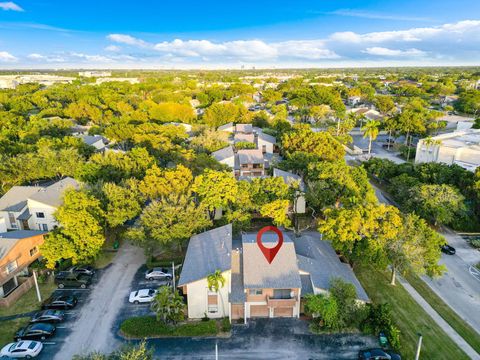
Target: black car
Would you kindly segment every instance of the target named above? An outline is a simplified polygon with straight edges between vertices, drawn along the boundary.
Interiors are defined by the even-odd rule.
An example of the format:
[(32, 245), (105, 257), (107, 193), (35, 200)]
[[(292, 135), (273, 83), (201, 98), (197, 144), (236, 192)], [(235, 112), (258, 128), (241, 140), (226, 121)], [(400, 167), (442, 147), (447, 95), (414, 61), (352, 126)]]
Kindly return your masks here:
[(71, 309), (75, 307), (78, 301), (78, 300), (75, 296), (71, 295), (66, 295), (68, 296), (58, 296), (52, 297), (45, 301), (41, 308), (44, 310), (53, 309), (66, 310)]
[(46, 323), (39, 323), (35, 324), (31, 324), (17, 331), (14, 337), (14, 341), (18, 342), (24, 340), (44, 340), (49, 337), (53, 336), (56, 330), (56, 328), (54, 325)]
[(30, 323), (58, 323), (63, 321), (64, 319), (64, 312), (60, 310), (55, 310), (51, 309), (49, 310), (45, 310), (38, 312), (34, 314), (30, 321)]
[(391, 360), (391, 356), (384, 351), (383, 349), (379, 348), (371, 348), (373, 349), (362, 350), (359, 352), (358, 357), (359, 360)]
[(394, 352), (390, 351), (386, 351), (388, 355), (389, 354), (391, 358), (391, 360), (401, 360), (401, 356), (398, 354)]
[(95, 274), (95, 270), (92, 266), (88, 265), (83, 265), (85, 266), (73, 266), (66, 270), (68, 272), (85, 275), (92, 276)]
[(455, 248), (447, 244), (445, 244), (441, 246), (441, 251), (446, 254), (450, 255), (454, 255), (456, 252)]
[(72, 272), (61, 272), (55, 276), (55, 283), (58, 284), (59, 288), (70, 287), (79, 287), (84, 289), (91, 284), (92, 280), (91, 276), (87, 275), (79, 274)]

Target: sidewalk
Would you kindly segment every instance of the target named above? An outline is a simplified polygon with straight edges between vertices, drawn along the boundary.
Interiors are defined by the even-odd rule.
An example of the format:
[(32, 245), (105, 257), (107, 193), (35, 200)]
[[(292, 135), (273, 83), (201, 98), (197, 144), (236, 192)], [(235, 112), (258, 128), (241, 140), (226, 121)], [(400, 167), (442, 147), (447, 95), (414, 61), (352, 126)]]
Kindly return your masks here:
[(480, 360), (480, 356), (459, 334), (437, 313), (409, 283), (399, 276), (398, 275), (398, 279), (401, 284), (418, 304), (427, 312), (430, 316), (461, 349), (473, 360)]

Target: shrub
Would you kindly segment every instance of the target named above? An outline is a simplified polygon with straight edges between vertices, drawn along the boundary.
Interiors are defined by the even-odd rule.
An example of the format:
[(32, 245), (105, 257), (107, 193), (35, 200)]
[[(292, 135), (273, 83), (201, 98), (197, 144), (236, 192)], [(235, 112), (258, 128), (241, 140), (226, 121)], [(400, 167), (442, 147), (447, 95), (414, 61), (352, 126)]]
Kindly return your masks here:
[(390, 346), (399, 351), (400, 347), (400, 332), (398, 328), (393, 324), (392, 317), (392, 313), (391, 306), (387, 303), (384, 304), (369, 304), (368, 307), (369, 311), (366, 319), (363, 323), (361, 327), (363, 332), (370, 333), (374, 335), (378, 335), (382, 330), (386, 333)]
[(224, 317), (226, 318), (222, 318), (221, 323), (221, 331), (223, 332), (227, 332), (231, 331), (231, 325), (229, 319), (230, 318)]
[(470, 239), (470, 244), (475, 248), (479, 249), (480, 247), (480, 239), (472, 239), (471, 241)]
[(235, 148), (238, 149), (255, 149), (256, 147), (257, 146), (253, 143), (246, 141), (240, 141), (236, 143), (235, 144)]

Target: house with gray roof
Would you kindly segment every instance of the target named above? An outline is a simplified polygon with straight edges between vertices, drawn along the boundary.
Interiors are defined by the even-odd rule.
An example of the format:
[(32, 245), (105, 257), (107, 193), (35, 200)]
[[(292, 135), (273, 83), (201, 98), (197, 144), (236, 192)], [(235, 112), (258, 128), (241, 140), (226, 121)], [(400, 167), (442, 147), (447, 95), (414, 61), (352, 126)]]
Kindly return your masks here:
[(48, 231), (59, 225), (53, 215), (56, 210), (62, 203), (62, 197), (65, 190), (69, 188), (79, 189), (80, 185), (74, 178), (66, 177), (66, 178), (47, 185), (29, 186), (14, 186), (0, 198), (0, 224), (3, 224), (3, 230), (37, 230)]
[(238, 177), (260, 177), (265, 175), (265, 160), (262, 151), (258, 149), (243, 149), (237, 151), (237, 155), (235, 163), (235, 175), (238, 179)]
[[(240, 236), (233, 236), (231, 225), (226, 225), (191, 237), (178, 286), (187, 297), (188, 317), (193, 318), (229, 316), (230, 320), (243, 319), (246, 323), (250, 318), (263, 317), (299, 317), (302, 299), (307, 294), (317, 294), (328, 293), (332, 279), (337, 277), (355, 286), (358, 301), (368, 301), (367, 295), (348, 264), (342, 263), (329, 242), (321, 239), (321, 235), (314, 231), (298, 237), (290, 236), (289, 232), (283, 230), (283, 244), (273, 260), (269, 263), (256, 242), (257, 233), (245, 233)], [(208, 288), (207, 277), (219, 270), (226, 281), (224, 285), (217, 293)], [(262, 242), (266, 248), (273, 248), (278, 241), (276, 233), (267, 231), (262, 237)]]
[(235, 155), (233, 147), (230, 145), (226, 147), (211, 153), (211, 156), (217, 160), (219, 162), (228, 166), (233, 169), (235, 165)]
[(85, 144), (93, 147), (98, 151), (104, 151), (109, 142), (106, 138), (100, 135), (85, 135), (81, 134), (77, 136), (77, 137), (81, 139)]

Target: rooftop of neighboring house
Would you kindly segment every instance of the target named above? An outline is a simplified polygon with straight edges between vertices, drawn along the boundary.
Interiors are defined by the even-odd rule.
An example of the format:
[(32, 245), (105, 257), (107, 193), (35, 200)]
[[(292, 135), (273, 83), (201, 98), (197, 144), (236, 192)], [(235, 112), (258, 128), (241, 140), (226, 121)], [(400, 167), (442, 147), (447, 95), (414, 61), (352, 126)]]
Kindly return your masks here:
[(232, 146), (228, 146), (224, 148), (223, 148), (212, 153), (211, 156), (215, 158), (217, 161), (221, 161), (235, 156), (234, 151)]
[(48, 233), (46, 231), (24, 230), (17, 230), (8, 232), (0, 233), (0, 259), (7, 255), (10, 250), (19, 242), (24, 239)]
[(53, 207), (59, 207), (62, 203), (62, 196), (65, 190), (69, 188), (80, 189), (80, 184), (76, 180), (70, 177), (67, 177), (48, 186), (40, 188), (40, 191), (38, 191), (29, 197), (29, 201), (30, 200), (36, 201)]
[(229, 123), (222, 125), (217, 128), (217, 130), (222, 131), (233, 131), (234, 126), (233, 122), (229, 122)]
[(27, 204), (28, 198), (42, 189), (42, 187), (38, 186), (13, 186), (10, 190), (5, 193), (0, 199), (0, 211), (17, 212), (21, 211)]
[(295, 238), (295, 246), (298, 262), (298, 267), (302, 272), (307, 274), (302, 274), (302, 295), (313, 292), (313, 288), (325, 290), (329, 289), (331, 280), (336, 277), (354, 285), (357, 293), (357, 298), (364, 301), (369, 301), (368, 296), (348, 264), (342, 263), (337, 255), (330, 242), (321, 239), (319, 233), (313, 232)]
[(252, 124), (236, 124), (235, 127), (235, 129), (237, 133), (239, 132), (247, 134), (249, 134), (253, 132), (253, 129)]
[(441, 142), (441, 146), (453, 148), (471, 148), (480, 151), (480, 129), (465, 129), (467, 130), (456, 131), (449, 133), (439, 135), (432, 137), (433, 140), (437, 140)]
[[(284, 241), (282, 246), (271, 263), (268, 262), (256, 242), (257, 233), (242, 235), (243, 251), (243, 271), (244, 287), (247, 289), (256, 289), (269, 288), (280, 289), (301, 288), (301, 281), (297, 264), (294, 244), (290, 237), (284, 232)], [(262, 243), (267, 247), (273, 247), (278, 241), (278, 236), (274, 233), (268, 232), (263, 234), (262, 239)]]
[(285, 184), (289, 185), (295, 182), (299, 183), (300, 190), (305, 190), (305, 185), (303, 181), (302, 177), (296, 174), (289, 172), (277, 168), (273, 168), (273, 177), (280, 177), (284, 179)]
[(104, 137), (100, 135), (79, 135), (78, 137), (82, 139), (86, 145), (92, 145), (98, 142), (98, 141), (102, 141), (104, 145), (108, 144), (109, 141)]
[(253, 133), (246, 134), (244, 133), (236, 133), (234, 136), (234, 141), (235, 143), (240, 142), (247, 142), (254, 143), (255, 138)]
[(264, 164), (264, 157), (261, 149), (242, 149), (237, 152), (238, 157), (238, 161), (240, 165), (245, 164)]
[(273, 143), (271, 144), (276, 144), (276, 138), (274, 136), (267, 134), (262, 131), (261, 131), (259, 132), (258, 133), (258, 138), (266, 142)]
[(223, 272), (231, 269), (232, 235), (232, 225), (229, 224), (224, 226), (217, 228), (192, 236), (189, 242), (186, 255), (178, 284), (179, 287), (187, 284), (204, 278), (218, 270)]

